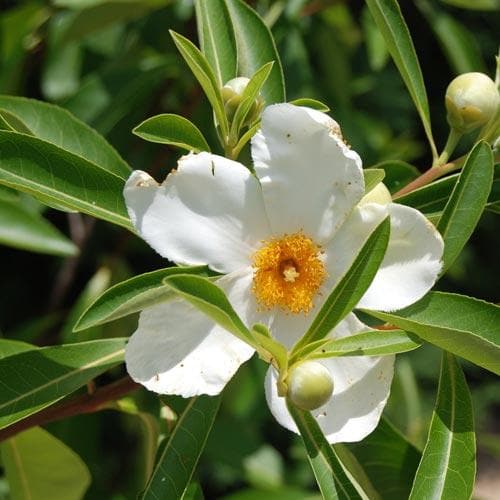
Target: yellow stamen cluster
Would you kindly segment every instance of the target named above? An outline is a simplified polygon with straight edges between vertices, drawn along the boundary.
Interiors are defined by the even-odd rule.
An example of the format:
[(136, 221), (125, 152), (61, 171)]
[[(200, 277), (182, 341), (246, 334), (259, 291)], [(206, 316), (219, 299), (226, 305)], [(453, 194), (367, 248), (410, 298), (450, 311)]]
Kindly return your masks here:
[(277, 306), (292, 313), (309, 312), (313, 305), (313, 299), (326, 276), (325, 268), (320, 256), (320, 247), (309, 238), (300, 232), (263, 242), (263, 246), (254, 254), (253, 259), (254, 272), (253, 283), (253, 291), (259, 304), (268, 309)]

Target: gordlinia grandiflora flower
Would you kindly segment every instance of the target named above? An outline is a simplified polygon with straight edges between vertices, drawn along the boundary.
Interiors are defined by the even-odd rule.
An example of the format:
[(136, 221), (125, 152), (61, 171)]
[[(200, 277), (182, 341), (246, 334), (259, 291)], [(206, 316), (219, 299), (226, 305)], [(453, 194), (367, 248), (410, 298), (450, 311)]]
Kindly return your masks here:
[[(327, 115), (312, 109), (280, 103), (264, 109), (261, 130), (254, 136), (251, 147), (255, 175), (240, 163), (208, 153), (190, 154), (181, 158), (177, 168), (160, 185), (145, 172), (134, 171), (126, 184), (124, 195), (131, 219), (139, 234), (162, 256), (177, 264), (190, 265), (205, 264), (225, 275), (216, 281), (246, 325), (265, 324), (275, 339), (289, 348), (304, 334), (326, 297), (346, 272), (373, 230), (390, 214), (391, 234), (387, 252), (375, 278), (357, 306), (390, 312), (411, 305), (431, 289), (440, 271), (443, 242), (435, 228), (415, 209), (390, 202), (390, 196), (364, 196), (364, 182), (360, 157), (343, 142), (338, 124)], [(176, 298), (141, 311), (138, 327), (126, 348), (126, 365), (132, 378), (154, 392), (188, 397), (200, 394), (219, 394), (240, 365), (253, 355), (252, 348), (220, 327), (184, 300)], [(313, 413), (329, 442), (360, 440), (375, 428), (389, 394), (393, 371), (394, 356), (374, 357), (325, 358), (319, 361), (330, 373), (334, 388), (330, 399)], [(291, 430), (297, 431), (283, 398), (276, 393), (277, 372), (270, 366), (265, 383), (266, 397), (271, 410), (279, 423)], [(367, 329), (351, 312), (331, 333), (331, 337), (341, 338)]]

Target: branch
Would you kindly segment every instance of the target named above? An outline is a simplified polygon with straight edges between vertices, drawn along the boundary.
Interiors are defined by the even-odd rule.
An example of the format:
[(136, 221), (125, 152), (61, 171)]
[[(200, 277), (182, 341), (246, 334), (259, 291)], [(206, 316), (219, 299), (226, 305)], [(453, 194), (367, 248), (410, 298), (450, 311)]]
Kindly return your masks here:
[(39, 412), (9, 426), (0, 430), (0, 442), (32, 427), (46, 424), (55, 421), (82, 414), (91, 413), (104, 409), (109, 402), (118, 399), (142, 386), (127, 376), (113, 383), (97, 389), (93, 394), (86, 394), (47, 408)]

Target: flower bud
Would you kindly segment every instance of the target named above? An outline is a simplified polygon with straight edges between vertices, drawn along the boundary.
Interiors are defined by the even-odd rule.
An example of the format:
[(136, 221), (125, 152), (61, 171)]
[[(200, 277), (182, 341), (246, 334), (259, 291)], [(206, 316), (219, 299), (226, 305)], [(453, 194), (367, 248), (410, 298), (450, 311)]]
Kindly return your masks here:
[[(229, 120), (233, 118), (235, 112), (242, 100), (242, 95), (248, 84), (250, 79), (246, 77), (236, 77), (227, 82), (221, 89), (222, 96), (225, 106), (225, 110)], [(264, 102), (260, 94), (256, 99), (247, 117), (246, 124), (248, 124), (256, 120), (263, 108)]]
[(363, 197), (359, 203), (359, 205), (363, 205), (367, 203), (377, 203), (382, 205), (386, 205), (392, 202), (392, 197), (389, 191), (385, 185), (381, 181), (370, 191)]
[(499, 92), (494, 82), (487, 75), (477, 72), (473, 72), (463, 74), (455, 78), (449, 85), (446, 92), (445, 103), (448, 113), (447, 118), (451, 127), (462, 133), (467, 133), (485, 124), (493, 117), (500, 105), (500, 97)]
[(304, 410), (313, 410), (318, 408), (325, 404), (330, 398), (333, 392), (334, 385), (330, 373), (325, 366), (318, 362), (314, 361), (305, 361), (292, 368), (288, 376), (288, 397), (294, 405)]

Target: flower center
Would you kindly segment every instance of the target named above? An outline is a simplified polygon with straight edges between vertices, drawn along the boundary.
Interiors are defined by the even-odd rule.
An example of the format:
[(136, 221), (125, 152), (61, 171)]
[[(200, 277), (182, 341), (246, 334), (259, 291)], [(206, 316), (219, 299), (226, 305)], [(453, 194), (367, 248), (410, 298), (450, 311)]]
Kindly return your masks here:
[(313, 299), (326, 276), (324, 264), (320, 258), (321, 249), (309, 238), (300, 232), (278, 238), (273, 238), (264, 242), (262, 247), (253, 255), (253, 262), (254, 272), (252, 289), (259, 304), (268, 309), (277, 306), (292, 313), (307, 312), (313, 307)]

